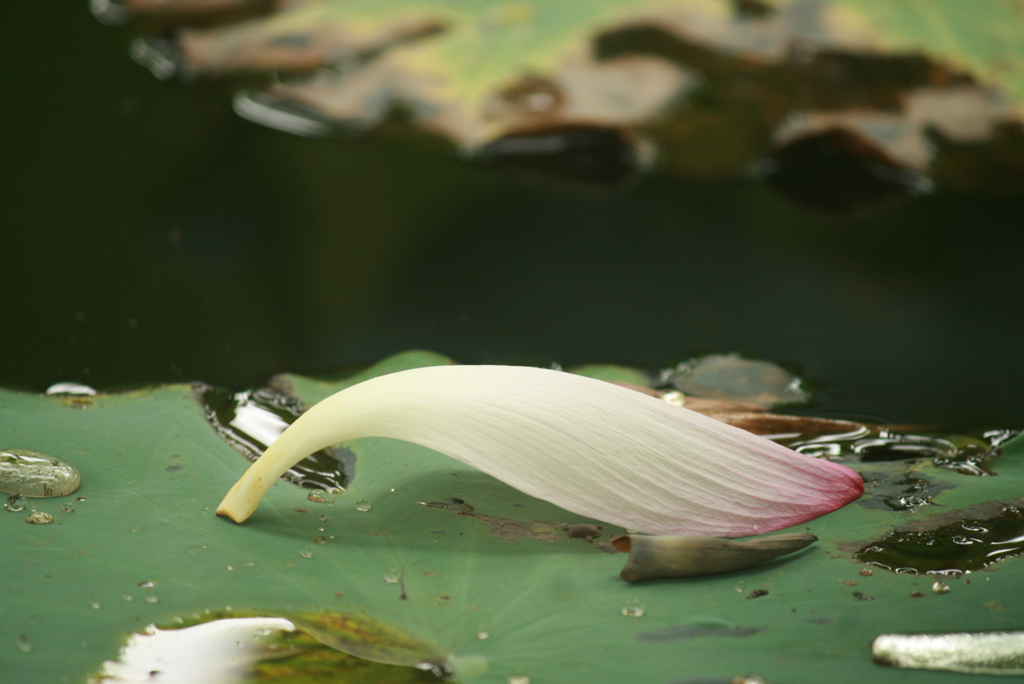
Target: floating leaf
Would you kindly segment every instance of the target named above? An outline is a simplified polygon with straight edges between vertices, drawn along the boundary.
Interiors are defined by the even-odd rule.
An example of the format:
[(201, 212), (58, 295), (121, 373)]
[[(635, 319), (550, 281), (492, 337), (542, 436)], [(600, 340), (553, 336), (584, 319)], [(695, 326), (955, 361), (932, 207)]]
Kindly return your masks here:
[(802, 388), (800, 378), (770, 361), (745, 359), (736, 354), (712, 354), (678, 365), (671, 373), (669, 379), (674, 386), (685, 393), (707, 398), (746, 402), (766, 407), (778, 404), (803, 403), (809, 398), (808, 392)]

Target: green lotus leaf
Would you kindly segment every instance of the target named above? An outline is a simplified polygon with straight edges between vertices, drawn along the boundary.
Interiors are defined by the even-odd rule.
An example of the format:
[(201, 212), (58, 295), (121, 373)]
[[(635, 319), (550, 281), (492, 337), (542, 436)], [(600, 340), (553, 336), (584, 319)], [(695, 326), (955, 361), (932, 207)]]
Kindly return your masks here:
[[(822, 682), (840, 672), (851, 681), (936, 681), (934, 674), (898, 671), (873, 664), (869, 645), (878, 634), (1020, 629), (1019, 591), (1024, 562), (1014, 556), (958, 577), (942, 577), (949, 591), (933, 593), (934, 575), (897, 574), (858, 560), (856, 554), (896, 530), (942, 531), (965, 521), (985, 521), (1016, 510), (1024, 482), (1024, 439), (1006, 444), (991, 464), (997, 476), (967, 476), (925, 459), (853, 463), (869, 483), (862, 500), (791, 531), (817, 534), (819, 543), (790, 557), (722, 575), (628, 585), (618, 577), (626, 558), (605, 543), (624, 531), (605, 526), (598, 538), (571, 538), (565, 527), (589, 521), (527, 496), (438, 453), (387, 439), (365, 439), (348, 444), (358, 459), (350, 490), (311, 501), (307, 491), (281, 480), (247, 524), (239, 526), (214, 515), (218, 500), (249, 464), (210, 427), (193, 386), (171, 385), (118, 394), (99, 394), (84, 403), (59, 398), (0, 391), (0, 447), (31, 449), (67, 460), (81, 472), (81, 489), (66, 498), (21, 499), (24, 511), (0, 511), (4, 599), (0, 604), (0, 650), (6, 682), (81, 681), (117, 655), (125, 637), (151, 623), (168, 629), (213, 614), (291, 616), (329, 644), (386, 661), (405, 662), (432, 655), (446, 657), (455, 681), (503, 683), (520, 676), (532, 681), (671, 682), (755, 674), (774, 682)], [(288, 376), (291, 389), (307, 406), (346, 384)], [(927, 483), (926, 503), (899, 511), (888, 505), (908, 481)], [(447, 361), (444, 357), (418, 354), (391, 360), (358, 376)], [(33, 508), (54, 516), (48, 526), (25, 523)], [(298, 676), (280, 660), (282, 677)]]

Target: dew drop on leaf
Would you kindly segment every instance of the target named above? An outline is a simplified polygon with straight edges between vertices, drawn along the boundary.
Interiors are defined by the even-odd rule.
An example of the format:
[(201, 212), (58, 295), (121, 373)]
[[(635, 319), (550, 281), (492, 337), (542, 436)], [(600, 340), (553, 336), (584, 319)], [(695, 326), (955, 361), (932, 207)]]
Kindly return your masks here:
[(44, 391), (47, 396), (61, 395), (95, 396), (97, 392), (94, 388), (80, 383), (72, 382), (59, 382), (50, 386)]
[(642, 601), (638, 599), (630, 599), (625, 601), (621, 609), (621, 615), (628, 617), (640, 617), (644, 615), (646, 611), (646, 608)]
[(1, 449), (0, 454), (0, 491), (29, 497), (57, 497), (69, 495), (79, 488), (81, 480), (79, 471), (72, 465), (58, 458), (36, 451), (25, 449)]
[(371, 510), (372, 505), (367, 499), (361, 499), (356, 502), (355, 507), (357, 511), (365, 512)]
[(300, 555), (304, 558), (313, 558), (313, 551), (314, 551), (312, 546), (304, 546), (300, 551)]
[(51, 514), (41, 511), (34, 511), (26, 518), (26, 522), (30, 524), (41, 525), (49, 524), (53, 522), (53, 517)]
[(401, 578), (401, 572), (399, 569), (391, 568), (386, 571), (384, 575), (384, 580), (388, 583), (394, 584), (399, 582)]

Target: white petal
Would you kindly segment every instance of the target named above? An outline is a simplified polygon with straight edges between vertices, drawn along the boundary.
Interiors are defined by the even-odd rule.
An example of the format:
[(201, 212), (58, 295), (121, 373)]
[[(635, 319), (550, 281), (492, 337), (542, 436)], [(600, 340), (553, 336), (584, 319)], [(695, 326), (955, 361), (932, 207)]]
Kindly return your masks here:
[(790, 527), (840, 507), (862, 494), (864, 484), (858, 475), (844, 466), (801, 455), (766, 439), (655, 398), (602, 381), (546, 369), (505, 366), (440, 366), (410, 370), (378, 377), (343, 390), (312, 407), (281, 435), (228, 493), (217, 512), (239, 522), (247, 519), (279, 475), (310, 453), (339, 442), (362, 437), (389, 437), (420, 444), (472, 465), (522, 491), (579, 514), (649, 533), (745, 536)]

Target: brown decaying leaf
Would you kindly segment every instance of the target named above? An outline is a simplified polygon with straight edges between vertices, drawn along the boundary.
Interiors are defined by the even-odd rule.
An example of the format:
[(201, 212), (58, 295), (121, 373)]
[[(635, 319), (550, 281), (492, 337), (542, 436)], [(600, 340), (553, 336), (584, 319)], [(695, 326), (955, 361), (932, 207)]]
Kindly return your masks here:
[(627, 563), (621, 572), (621, 577), (629, 583), (653, 579), (703, 576), (733, 571), (798, 551), (817, 541), (817, 536), (807, 533), (787, 533), (736, 541), (715, 537), (689, 536), (622, 535), (611, 541), (618, 550), (630, 553)]

